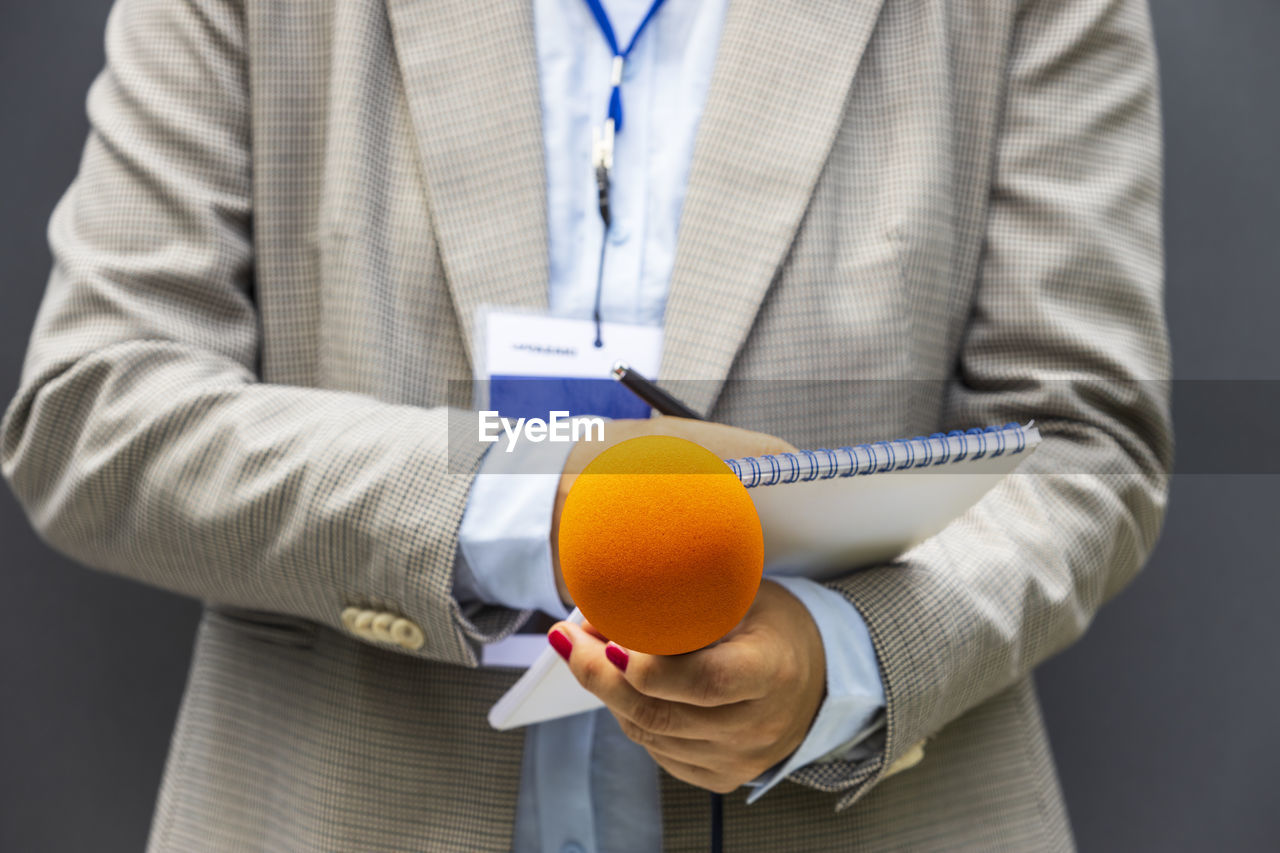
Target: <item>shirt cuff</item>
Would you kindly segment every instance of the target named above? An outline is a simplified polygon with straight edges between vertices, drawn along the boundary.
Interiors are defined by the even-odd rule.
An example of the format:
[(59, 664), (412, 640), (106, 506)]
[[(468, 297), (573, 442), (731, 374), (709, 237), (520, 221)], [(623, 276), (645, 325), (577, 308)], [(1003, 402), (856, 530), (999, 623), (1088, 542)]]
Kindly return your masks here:
[(747, 798), (747, 804), (755, 802), (780, 781), (796, 770), (818, 760), (847, 751), (880, 727), (878, 717), (885, 705), (885, 695), (871, 638), (864, 620), (850, 602), (838, 593), (809, 579), (794, 577), (770, 577), (805, 605), (817, 626), (823, 642), (826, 665), (826, 696), (816, 715), (805, 739), (790, 757), (747, 784), (754, 789)]
[(573, 442), (531, 442), (521, 439), (508, 453), (504, 447), (490, 447), (472, 484), (460, 529), (453, 589), (455, 598), (464, 606), (475, 601), (520, 610), (540, 610), (559, 620), (569, 615), (557, 592), (551, 559), (550, 536), (553, 509), (561, 473)]

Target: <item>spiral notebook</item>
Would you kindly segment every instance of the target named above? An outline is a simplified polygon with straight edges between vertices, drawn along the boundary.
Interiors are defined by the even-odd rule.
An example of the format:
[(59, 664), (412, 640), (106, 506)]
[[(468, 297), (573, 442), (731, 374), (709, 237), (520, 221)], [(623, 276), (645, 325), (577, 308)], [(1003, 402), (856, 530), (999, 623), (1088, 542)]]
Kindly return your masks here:
[(800, 574), (819, 579), (887, 561), (932, 536), (971, 506), (1036, 447), (1041, 439), (1034, 424), (1008, 425), (837, 448), (741, 459), (725, 460), (746, 486), (760, 516), (764, 537), (766, 572), (780, 574)]
[[(764, 538), (766, 574), (802, 575), (819, 580), (886, 562), (934, 535), (967, 510), (1026, 458), (1040, 442), (1039, 431), (1030, 422), (844, 447), (726, 460), (751, 495), (760, 517)], [(578, 685), (564, 662), (546, 646), (518, 682), (490, 709), (488, 720), (494, 728), (504, 730), (595, 709), (602, 703)], [(576, 609), (570, 619), (580, 622), (582, 617)]]

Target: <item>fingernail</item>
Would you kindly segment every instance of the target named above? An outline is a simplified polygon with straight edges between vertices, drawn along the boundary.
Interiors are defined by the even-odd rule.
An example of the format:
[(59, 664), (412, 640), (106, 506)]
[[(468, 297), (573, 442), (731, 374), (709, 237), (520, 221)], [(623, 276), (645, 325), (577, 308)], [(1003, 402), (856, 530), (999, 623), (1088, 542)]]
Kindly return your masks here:
[(572, 643), (568, 637), (559, 630), (551, 630), (548, 635), (548, 641), (553, 648), (565, 661), (569, 660), (572, 649)]
[(605, 654), (608, 660), (616, 666), (620, 671), (625, 672), (629, 661), (629, 656), (627, 652), (617, 645), (611, 643), (606, 646)]

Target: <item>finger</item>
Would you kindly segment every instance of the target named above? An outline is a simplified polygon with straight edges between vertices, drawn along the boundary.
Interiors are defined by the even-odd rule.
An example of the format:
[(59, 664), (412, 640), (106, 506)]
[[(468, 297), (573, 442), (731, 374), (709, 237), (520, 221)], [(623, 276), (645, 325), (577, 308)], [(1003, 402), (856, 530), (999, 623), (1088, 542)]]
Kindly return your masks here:
[(715, 773), (735, 775), (751, 778), (768, 769), (769, 763), (763, 750), (756, 744), (744, 747), (725, 740), (697, 739), (655, 734), (640, 728), (624, 718), (616, 717), (620, 728), (628, 738), (652, 753)]
[(660, 735), (641, 728), (629, 719), (613, 714), (620, 729), (631, 741), (649, 750), (673, 759), (710, 769), (716, 766), (718, 757), (724, 746), (707, 740), (667, 735)]
[(718, 423), (680, 418), (673, 416), (661, 416), (649, 420), (657, 431), (689, 439), (726, 458), (787, 452), (795, 452), (795, 446), (775, 436)]
[(580, 627), (585, 631), (601, 641), (607, 643), (609, 639), (606, 637), (588, 621), (584, 620)]
[(625, 661), (625, 675), (627, 682), (639, 692), (649, 697), (705, 707), (717, 707), (762, 698), (767, 694), (776, 668), (769, 649), (756, 635), (742, 634), (724, 642), (688, 654), (673, 656), (654, 656), (619, 648), (613, 655)]
[(692, 738), (708, 738), (723, 730), (727, 722), (722, 714), (716, 714), (694, 706), (652, 698), (641, 694), (627, 682), (619, 668), (604, 656), (605, 643), (576, 625), (561, 621), (550, 630), (560, 632), (569, 638), (571, 647), (567, 660), (571, 671), (581, 685), (602, 700), (616, 716), (627, 719), (637, 726), (653, 733)]
[(741, 782), (736, 779), (662, 755), (649, 752), (656, 763), (674, 777), (689, 784), (722, 794), (730, 793), (740, 786)]

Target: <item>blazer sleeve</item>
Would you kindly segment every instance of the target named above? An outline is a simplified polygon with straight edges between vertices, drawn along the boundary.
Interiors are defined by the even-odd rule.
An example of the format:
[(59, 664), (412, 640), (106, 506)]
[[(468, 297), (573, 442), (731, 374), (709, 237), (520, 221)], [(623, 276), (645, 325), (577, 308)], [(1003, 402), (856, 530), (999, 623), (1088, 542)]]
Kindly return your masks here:
[(1134, 577), (1154, 545), (1161, 525), (1173, 455), (1167, 383), (1170, 369), (1163, 305), (1160, 141), (1156, 68), (1148, 14), (1144, 0), (1031, 0), (1019, 10), (1011, 43), (1002, 126), (997, 140), (980, 277), (942, 421), (956, 427), (1035, 419), (1045, 439), (1035, 454), (961, 519), (889, 565), (843, 577), (832, 583), (863, 615), (870, 628), (885, 684), (887, 725), (883, 745), (868, 759), (811, 765), (790, 778), (815, 789), (843, 792), (836, 807), (849, 807), (895, 764), (919, 759), (913, 748), (968, 710), (1025, 677), (1038, 663), (1080, 637), (1098, 608)]
[(358, 394), (265, 383), (256, 375), (260, 333), (252, 292), (250, 119), (243, 10), (237, 0), (121, 0), (112, 12), (107, 31), (107, 66), (89, 91), (90, 131), (78, 176), (54, 213), (49, 231), (54, 263), (16, 393), (0, 426), (2, 470), (38, 533), (54, 548), (89, 566), (219, 604), (294, 616), (339, 628), (345, 608), (371, 607), (410, 619), (426, 636), (417, 656), (475, 666), (477, 644), (512, 631), (523, 613), (493, 606), (464, 616), (451, 594), (457, 532), (481, 452), (474, 441), (449, 441), (450, 410), (387, 404)]

